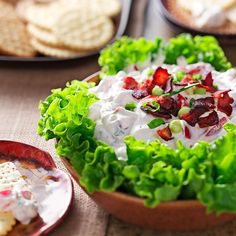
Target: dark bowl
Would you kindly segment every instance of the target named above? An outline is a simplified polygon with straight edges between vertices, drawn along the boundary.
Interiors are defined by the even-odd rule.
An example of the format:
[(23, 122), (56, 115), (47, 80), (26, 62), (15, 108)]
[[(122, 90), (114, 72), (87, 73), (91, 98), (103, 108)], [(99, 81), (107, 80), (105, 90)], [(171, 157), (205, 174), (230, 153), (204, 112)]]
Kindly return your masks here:
[(235, 44), (236, 34), (236, 27), (233, 23), (227, 22), (222, 26), (221, 27), (213, 28), (207, 28), (201, 29), (197, 27), (196, 26), (194, 17), (189, 13), (183, 9), (182, 9), (177, 5), (177, 1), (173, 0), (159, 0), (161, 1), (157, 1), (160, 5), (161, 13), (165, 20), (172, 26), (178, 29), (181, 29), (182, 31), (191, 33), (195, 35), (212, 35), (216, 37), (223, 43), (231, 44)]
[[(92, 51), (88, 51), (87, 53), (79, 55), (74, 57), (64, 58), (57, 58), (44, 56), (40, 55), (36, 57), (16, 57), (12, 56), (0, 55), (0, 62), (8, 63), (37, 63), (35, 64), (42, 63), (46, 64), (48, 63), (69, 62), (78, 61), (78, 60), (93, 56), (98, 54), (102, 48), (98, 48), (98, 49)], [(113, 21), (115, 25), (115, 34), (113, 37), (104, 47), (108, 44), (113, 42), (124, 34), (128, 21), (131, 7), (132, 3), (132, 0), (120, 0), (122, 8), (121, 9), (121, 13), (117, 16), (113, 18)]]

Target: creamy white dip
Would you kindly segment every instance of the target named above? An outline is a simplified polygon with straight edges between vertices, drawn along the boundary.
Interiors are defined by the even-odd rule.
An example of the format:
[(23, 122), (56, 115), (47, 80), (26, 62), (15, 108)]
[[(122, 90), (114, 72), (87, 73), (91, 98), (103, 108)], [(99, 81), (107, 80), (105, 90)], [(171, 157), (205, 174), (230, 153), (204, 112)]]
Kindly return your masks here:
[[(123, 81), (124, 77), (131, 76), (139, 82), (145, 81), (151, 68), (155, 70), (158, 66), (153, 66), (141, 71), (134, 71), (129, 73), (121, 72), (114, 76), (107, 76), (94, 88), (90, 89), (90, 93), (96, 94), (100, 100), (91, 106), (90, 109), (89, 117), (96, 122), (95, 137), (114, 147), (116, 153), (119, 159), (126, 159), (126, 147), (123, 140), (125, 136), (131, 135), (137, 139), (141, 139), (145, 141), (150, 141), (158, 139), (175, 149), (177, 140), (181, 140), (188, 147), (193, 146), (198, 140), (204, 140), (210, 142), (225, 133), (223, 129), (215, 135), (207, 136), (204, 134), (212, 127), (200, 128), (197, 123), (193, 128), (185, 121), (181, 119), (182, 127), (188, 127), (192, 137), (188, 140), (185, 136), (184, 131), (177, 134), (173, 134), (173, 140), (165, 141), (156, 134), (157, 129), (150, 129), (147, 124), (155, 118), (153, 115), (145, 113), (140, 108), (146, 99), (135, 99), (132, 95), (132, 90), (123, 89)], [(199, 63), (185, 66), (185, 69), (190, 70), (199, 66), (204, 67), (204, 71), (212, 72), (212, 75), (215, 85), (217, 85), (219, 90), (231, 89), (232, 90), (229, 94), (236, 102), (236, 77), (235, 70), (231, 69), (225, 72), (217, 72), (208, 64)], [(183, 66), (169, 65), (162, 65), (162, 68), (166, 68), (171, 75), (183, 69)], [(189, 98), (193, 97), (195, 99), (209, 96), (209, 94), (203, 95), (189, 95), (187, 91), (180, 93)], [(131, 102), (136, 104), (136, 108), (133, 112), (125, 109), (126, 104)], [(232, 115), (228, 118), (231, 122), (236, 123), (235, 113), (235, 109), (233, 109)], [(158, 127), (159, 130), (164, 127), (173, 120), (177, 118), (173, 116), (170, 120), (165, 120), (165, 124)], [(219, 118), (226, 117), (224, 113), (217, 111)]]

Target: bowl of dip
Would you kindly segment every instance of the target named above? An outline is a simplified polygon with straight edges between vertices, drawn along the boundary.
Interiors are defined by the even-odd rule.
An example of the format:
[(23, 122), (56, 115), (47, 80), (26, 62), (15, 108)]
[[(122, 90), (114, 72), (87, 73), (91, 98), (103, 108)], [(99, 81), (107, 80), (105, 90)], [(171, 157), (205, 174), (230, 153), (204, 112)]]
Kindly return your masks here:
[[(98, 72), (84, 80), (87, 82), (94, 82), (98, 85), (91, 89), (90, 92), (94, 93), (101, 99), (90, 107), (89, 117), (96, 121), (95, 137), (114, 147), (117, 157), (122, 160), (127, 158), (123, 139), (125, 135), (132, 135), (138, 139), (154, 140), (158, 138), (160, 140), (173, 148), (176, 148), (176, 140), (181, 138), (186, 146), (191, 147), (199, 140), (203, 140), (209, 143), (224, 134), (223, 124), (229, 121), (234, 122), (234, 99), (236, 95), (235, 72), (232, 68), (225, 72), (216, 72), (209, 64), (201, 63), (184, 66), (168, 65), (164, 65), (160, 67), (154, 66), (142, 71), (137, 71), (127, 74), (123, 72), (119, 72), (116, 76), (105, 77), (100, 81)], [(235, 219), (236, 215), (231, 213), (227, 213), (217, 214), (214, 212), (207, 213), (207, 208), (199, 201), (195, 199), (182, 199), (160, 203), (157, 207), (151, 208), (146, 206), (142, 198), (121, 191), (109, 192), (98, 192), (90, 193), (84, 189), (94, 201), (109, 213), (126, 222), (147, 228), (162, 230), (185, 231), (206, 229), (226, 222)], [(155, 109), (155, 103), (152, 103), (153, 99), (167, 93), (177, 101), (176, 105), (169, 105), (170, 114), (165, 108), (169, 103), (157, 100), (163, 109), (158, 108), (159, 114)], [(77, 183), (81, 185), (79, 174), (67, 158), (61, 158), (64, 164)], [(152, 88), (152, 94), (148, 94), (147, 88), (150, 81), (151, 75), (161, 77), (165, 86), (160, 83)], [(161, 118), (164, 122), (153, 128), (146, 126), (156, 117)], [(131, 118), (127, 118), (132, 111), (123, 108), (132, 102), (136, 105)], [(227, 102), (227, 106), (223, 106), (219, 97), (223, 97), (228, 94), (230, 98)], [(172, 85), (166, 83), (164, 76), (170, 77), (170, 73), (172, 76), (170, 78)], [(142, 83), (141, 91), (135, 91), (137, 83)], [(181, 82), (175, 76), (183, 77)], [(190, 108), (189, 102), (193, 102)], [(144, 103), (147, 107), (142, 107)], [(169, 128), (167, 133), (165, 128)], [(179, 71), (183, 71), (182, 75)], [(110, 132), (114, 132), (112, 136)], [(119, 132), (116, 130), (120, 128)]]
[(158, 37), (154, 42), (141, 38), (136, 40), (124, 37), (102, 51), (99, 60), (102, 72), (91, 76), (84, 81), (75, 80), (67, 83), (65, 89), (54, 89), (49, 97), (39, 103), (40, 117), (37, 132), (47, 140), (56, 139), (56, 150), (71, 174), (84, 190), (104, 209), (118, 218), (130, 223), (149, 228), (164, 230), (184, 230), (205, 229), (234, 219), (236, 210), (236, 136), (235, 115), (236, 87), (235, 82), (236, 74), (216, 40), (210, 36), (203, 37), (197, 36), (193, 38), (189, 35), (183, 34), (165, 43)]

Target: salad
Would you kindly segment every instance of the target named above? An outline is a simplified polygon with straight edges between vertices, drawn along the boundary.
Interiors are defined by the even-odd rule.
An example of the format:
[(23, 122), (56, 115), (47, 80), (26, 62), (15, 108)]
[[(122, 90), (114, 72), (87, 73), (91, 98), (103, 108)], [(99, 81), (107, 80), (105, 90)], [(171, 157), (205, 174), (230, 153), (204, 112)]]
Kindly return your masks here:
[(222, 212), (236, 212), (236, 138), (235, 113), (236, 89), (235, 80), (236, 74), (225, 56), (216, 39), (210, 36), (198, 37), (193, 37), (187, 34), (183, 34), (165, 43), (159, 38), (151, 42), (142, 38), (137, 40), (125, 37), (120, 39), (102, 51), (98, 61), (102, 68), (101, 79), (99, 84), (76, 81), (67, 84), (66, 88), (52, 90), (52, 94), (39, 104), (41, 115), (38, 125), (38, 133), (47, 140), (57, 138), (56, 148), (58, 155), (68, 158), (71, 164), (80, 176), (81, 185), (89, 192), (100, 191), (112, 192), (119, 191), (145, 199), (145, 204), (149, 207), (155, 207), (161, 202), (185, 199), (197, 199), (211, 211)]

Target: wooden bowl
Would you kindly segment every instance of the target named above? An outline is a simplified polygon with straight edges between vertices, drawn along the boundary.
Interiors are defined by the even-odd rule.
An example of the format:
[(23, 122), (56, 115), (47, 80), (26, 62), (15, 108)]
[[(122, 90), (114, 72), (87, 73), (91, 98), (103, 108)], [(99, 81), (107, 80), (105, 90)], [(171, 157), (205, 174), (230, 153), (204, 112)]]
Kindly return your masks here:
[[(208, 214), (205, 206), (203, 206), (198, 200), (180, 200), (162, 203), (155, 208), (149, 208), (144, 205), (144, 200), (140, 198), (119, 192), (114, 192), (110, 193), (104, 192), (97, 192), (92, 194), (88, 194), (94, 201), (109, 213), (122, 220), (129, 223), (146, 228), (162, 230), (180, 231), (199, 230), (207, 229), (214, 226), (219, 225), (231, 220), (236, 219), (236, 214), (225, 213), (220, 215), (213, 213)], [(69, 172), (78, 184), (80, 185), (79, 176), (65, 157), (61, 159)], [(84, 80), (99, 83), (99, 72)]]

